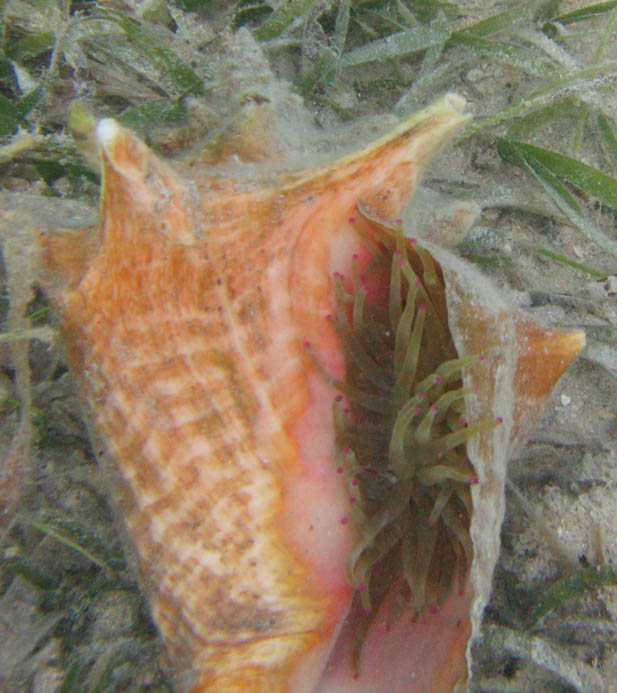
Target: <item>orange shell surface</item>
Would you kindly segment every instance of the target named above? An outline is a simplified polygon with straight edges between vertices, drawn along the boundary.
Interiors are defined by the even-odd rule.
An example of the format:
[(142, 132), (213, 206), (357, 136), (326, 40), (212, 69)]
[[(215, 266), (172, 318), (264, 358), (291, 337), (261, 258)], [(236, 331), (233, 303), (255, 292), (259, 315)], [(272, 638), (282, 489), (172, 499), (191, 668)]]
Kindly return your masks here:
[[(114, 121), (102, 120), (97, 127), (104, 179), (99, 230), (85, 234), (46, 234), (41, 241), (43, 264), (69, 357), (90, 406), (92, 426), (102, 441), (99, 449), (154, 617), (168, 648), (178, 691), (391, 691), (385, 671), (380, 683), (332, 683), (340, 673), (330, 659), (353, 596), (344, 569), (353, 537), (341, 520), (349, 510), (344, 487), (333, 463), (332, 393), (302, 346), (307, 341), (317, 345), (318, 357), (334, 375), (343, 369), (336, 333), (323, 317), (333, 309), (332, 272), (347, 269), (358, 241), (348, 220), (358, 204), (386, 220), (399, 216), (428, 158), (466, 118), (460, 97), (449, 95), (361, 151), (320, 167), (244, 179), (186, 171), (181, 176)], [(490, 453), (505, 435), (507, 450), (530, 425), (551, 388), (584, 343), (580, 332), (567, 336), (511, 317), (505, 307), (501, 318), (511, 326), (509, 335), (526, 347), (509, 354), (514, 392), (499, 437), (478, 444)], [(473, 581), (445, 624), (426, 625), (427, 636), (447, 642), (423, 690), (449, 690), (465, 674), (464, 651), (469, 637), (471, 600), (479, 610), (487, 596)], [(481, 306), (473, 316), (453, 310), (468, 350), (486, 329)], [(482, 578), (489, 583), (496, 551), (490, 550)], [(394, 665), (404, 667), (405, 649), (399, 643)], [(501, 466), (496, 479), (502, 486), (490, 493), (504, 496)], [(519, 411), (519, 393), (531, 400)], [(438, 258), (448, 282), (447, 261)], [(499, 344), (491, 352), (501, 359)]]

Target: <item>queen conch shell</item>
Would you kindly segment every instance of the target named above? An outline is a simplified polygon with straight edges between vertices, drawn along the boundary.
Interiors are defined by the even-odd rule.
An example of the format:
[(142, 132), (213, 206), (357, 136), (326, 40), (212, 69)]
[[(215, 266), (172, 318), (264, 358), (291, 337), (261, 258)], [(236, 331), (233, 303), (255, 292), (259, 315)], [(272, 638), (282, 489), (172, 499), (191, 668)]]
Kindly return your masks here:
[[(450, 93), (362, 150), (325, 165), (297, 170), (263, 169), (261, 174), (234, 178), (229, 163), (217, 169), (172, 168), (114, 120), (101, 120), (94, 131), (102, 157), (103, 187), (99, 228), (41, 234), (41, 262), (68, 356), (89, 406), (97, 452), (105, 469), (142, 585), (165, 643), (178, 691), (306, 691), (333, 692), (446, 691), (465, 684), (470, 636), (477, 634), (498, 553), (507, 458), (528, 436), (554, 385), (583, 346), (584, 334), (545, 328), (513, 309), (476, 270), (436, 244), (404, 240), (396, 223), (429, 157), (466, 119), (464, 99)], [(369, 310), (368, 326), (410, 323), (398, 347), (389, 328), (373, 339), (401, 353), (383, 359), (407, 364), (417, 375), (424, 368), (435, 390), (430, 409), (410, 378), (396, 385), (416, 408), (413, 432), (423, 460), (413, 473), (386, 460), (381, 470), (359, 468), (365, 449), (344, 442), (355, 431), (386, 435), (371, 422), (385, 413), (373, 409), (357, 418), (363, 399), (344, 381), (356, 371), (356, 390), (371, 378), (357, 363), (364, 358), (355, 323), (364, 301), (383, 304)], [(454, 403), (439, 398), (444, 381), (455, 381)], [(385, 401), (390, 390), (378, 382), (375, 402)], [(452, 501), (450, 515), (435, 506)], [(432, 456), (446, 461), (432, 468)]]

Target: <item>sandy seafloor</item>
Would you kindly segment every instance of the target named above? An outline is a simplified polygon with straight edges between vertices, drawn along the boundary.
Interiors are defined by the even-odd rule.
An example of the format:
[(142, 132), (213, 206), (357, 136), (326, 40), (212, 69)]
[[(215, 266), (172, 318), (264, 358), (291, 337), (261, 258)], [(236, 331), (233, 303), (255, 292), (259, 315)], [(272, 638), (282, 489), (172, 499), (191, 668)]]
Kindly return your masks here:
[[(586, 328), (590, 346), (559, 384), (531, 440), (509, 467), (509, 480), (526, 497), (529, 513), (510, 490), (500, 560), (495, 571), (494, 592), (486, 612), (484, 636), (476, 645), (472, 691), (617, 691), (617, 591), (606, 586), (566, 601), (531, 633), (520, 628), (540, 593), (569, 571), (614, 561), (617, 544), (617, 430), (615, 423), (617, 352), (614, 339), (617, 325), (616, 289), (579, 270), (538, 255), (530, 248), (543, 246), (607, 273), (615, 274), (616, 260), (570, 225), (529, 177), (500, 160), (494, 138), (506, 131), (499, 126), (478, 137), (467, 139), (439, 155), (424, 178), (425, 186), (466, 195), (483, 209), (464, 246), (467, 252), (500, 260), (484, 267), (498, 285), (531, 314), (553, 325)], [(23, 496), (10, 531), (0, 536), (3, 563), (0, 569), (0, 680), (8, 691), (55, 693), (62, 691), (170, 691), (157, 659), (159, 644), (145, 604), (125, 567), (100, 474), (93, 459), (74, 383), (62, 364), (61, 350), (34, 340), (30, 348), (34, 403), (45, 418), (44, 442), (32, 446)], [(451, 89), (465, 95), (476, 118), (492, 114), (532, 93), (544, 80), (499, 61), (470, 57), (461, 49), (461, 66), (437, 84), (435, 97)], [(573, 156), (610, 174), (590, 122), (575, 153), (576, 119), (564, 117), (534, 133), (531, 142)], [(340, 102), (367, 115), (390, 110), (402, 93), (371, 98), (342, 81), (337, 94)], [(598, 34), (581, 32), (566, 42), (573, 69), (592, 63), (597, 45)], [(615, 239), (615, 212), (588, 199), (585, 213), (610, 237)], [(0, 423), (0, 458), (5, 455), (16, 429), (17, 413), (5, 405)], [(269, 54), (274, 71), (283, 79), (292, 78), (299, 67), (287, 50)], [(90, 550), (90, 556), (33, 525), (66, 523), (66, 536)], [(2, 385), (8, 396), (16, 396), (8, 350), (1, 346)], [(324, 129), (338, 124), (338, 117), (327, 106), (309, 104)], [(471, 16), (486, 16), (488, 3), (461, 2)], [(617, 42), (612, 36), (605, 47), (604, 59), (617, 59)], [(614, 108), (614, 85), (597, 87), (607, 103)], [(585, 6), (585, 2), (562, 3), (562, 11)], [(597, 30), (602, 20), (584, 25)], [(494, 3), (495, 12), (509, 3)]]

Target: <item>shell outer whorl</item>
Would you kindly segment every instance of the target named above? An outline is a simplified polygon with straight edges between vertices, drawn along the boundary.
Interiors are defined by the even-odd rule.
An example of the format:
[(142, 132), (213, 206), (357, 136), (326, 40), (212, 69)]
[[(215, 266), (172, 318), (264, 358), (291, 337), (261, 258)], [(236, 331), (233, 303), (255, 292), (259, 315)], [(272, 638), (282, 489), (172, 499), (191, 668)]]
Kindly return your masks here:
[[(283, 535), (281, 469), (299, 459), (294, 440), (283, 425), (306, 406), (305, 362), (294, 334), (283, 330), (273, 339), (268, 306), (273, 303), (260, 280), (266, 271), (283, 274), (283, 259), (273, 243), (238, 245), (232, 238), (214, 239), (204, 248), (173, 242), (166, 233), (169, 214), (155, 197), (145, 194), (132, 199), (130, 214), (121, 206), (105, 206), (103, 244), (79, 282), (56, 301), (66, 346), (93, 409), (93, 423), (114, 459), (116, 491), (127, 532), (136, 550), (141, 579), (178, 670), (188, 663), (205, 678), (238, 669), (254, 661), (285, 681), (299, 653), (310, 650), (321, 637), (333, 600), (318, 581), (300, 592), (296, 584), (306, 583), (306, 568)], [(106, 178), (107, 195), (124, 200), (123, 179), (112, 174)], [(266, 355), (273, 348), (286, 367), (273, 376)], [(134, 242), (134, 223), (139, 223), (140, 243)], [(289, 315), (288, 304), (275, 308)], [(280, 392), (296, 393), (282, 401)]]

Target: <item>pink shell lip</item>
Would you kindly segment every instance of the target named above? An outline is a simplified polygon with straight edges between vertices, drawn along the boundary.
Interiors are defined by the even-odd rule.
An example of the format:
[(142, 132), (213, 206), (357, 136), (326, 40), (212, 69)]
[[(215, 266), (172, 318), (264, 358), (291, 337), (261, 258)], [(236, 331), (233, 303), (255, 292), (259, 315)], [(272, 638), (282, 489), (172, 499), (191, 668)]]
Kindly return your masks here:
[[(342, 368), (332, 327), (323, 319), (332, 309), (330, 278), (334, 271), (349, 277), (355, 248), (349, 220), (363, 215), (385, 220), (398, 218), (426, 159), (447, 135), (466, 121), (461, 98), (450, 95), (362, 151), (320, 168), (279, 175), (277, 184), (212, 177), (189, 187), (166, 165), (112, 121), (102, 121), (96, 130), (103, 154), (105, 180), (100, 235), (68, 269), (71, 278), (65, 291), (53, 289), (71, 360), (95, 406), (98, 425), (119, 462), (115, 492), (125, 510), (125, 521), (141, 559), (142, 579), (178, 670), (193, 670), (195, 690), (275, 690), (278, 684), (297, 690), (354, 691), (349, 662), (349, 641), (336, 635), (353, 627), (353, 620), (342, 621), (352, 598), (343, 567), (351, 539), (347, 518), (351, 503), (330, 460), (333, 434), (329, 416), (333, 392), (319, 377), (306, 376), (305, 342), (312, 344), (333, 374)], [(464, 652), (471, 628), (469, 613), (481, 581), (476, 580), (419, 623), (386, 623), (369, 631), (358, 691), (371, 684), (402, 691), (413, 677), (423, 690), (445, 689), (465, 673)], [(215, 501), (221, 497), (199, 466), (179, 457), (176, 439), (167, 429), (182, 425), (193, 452), (202, 455), (213, 478), (237, 464), (242, 477), (229, 491), (229, 509), (223, 515)], [(225, 424), (204, 438), (190, 422), (197, 403), (218, 411)], [(67, 257), (62, 241), (44, 239), (44, 255), (51, 272)], [(418, 675), (424, 663), (440, 656), (444, 662), (439, 682)], [(133, 450), (121, 430), (131, 430), (137, 439), (144, 427), (154, 430)], [(218, 528), (200, 537), (203, 516), (217, 518)], [(284, 334), (290, 325), (303, 325), (285, 340), (269, 341), (271, 333)], [(224, 591), (214, 589), (213, 566), (222, 567)], [(178, 360), (178, 343), (194, 345), (182, 359)], [(268, 384), (286, 369), (285, 387)], [(206, 364), (208, 388), (194, 374)], [(195, 552), (197, 544), (208, 546), (208, 561)], [(495, 353), (486, 347), (489, 370), (494, 364)], [(191, 400), (172, 400), (185, 389)], [(174, 522), (166, 533), (164, 523), (171, 516)], [(216, 345), (207, 354), (199, 344)], [(482, 471), (477, 487), (487, 482)], [(178, 550), (189, 560), (178, 561)]]

